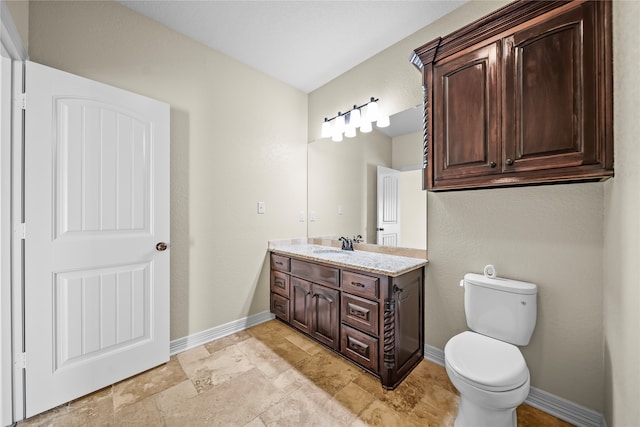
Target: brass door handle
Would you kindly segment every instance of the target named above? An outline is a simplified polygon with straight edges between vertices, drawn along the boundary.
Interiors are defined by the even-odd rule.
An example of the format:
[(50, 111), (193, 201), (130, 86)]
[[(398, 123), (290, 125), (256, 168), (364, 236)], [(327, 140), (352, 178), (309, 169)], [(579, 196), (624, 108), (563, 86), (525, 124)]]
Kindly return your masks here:
[(165, 251), (168, 247), (168, 245), (164, 242), (158, 242), (155, 247), (157, 251), (161, 251), (159, 252)]

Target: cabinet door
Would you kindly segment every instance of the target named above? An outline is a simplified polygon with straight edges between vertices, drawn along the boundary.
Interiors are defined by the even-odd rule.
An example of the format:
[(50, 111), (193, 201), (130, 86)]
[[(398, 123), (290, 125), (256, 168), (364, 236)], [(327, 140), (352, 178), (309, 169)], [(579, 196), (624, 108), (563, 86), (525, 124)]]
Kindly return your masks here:
[(432, 156), (434, 187), (441, 180), (500, 173), (500, 121), (498, 73), (499, 41), (459, 55), (446, 58), (434, 64), (433, 79), (433, 151)]
[(528, 27), (504, 39), (505, 65), (504, 116), (503, 129), (504, 151), (503, 159), (505, 172), (545, 170), (603, 163), (596, 141), (598, 137), (596, 97), (598, 83), (596, 34), (594, 12), (595, 2), (589, 2), (559, 14), (549, 14)]
[(312, 299), (311, 294), (311, 283), (294, 277), (292, 277), (290, 281), (291, 286), (290, 288), (291, 296), (290, 305), (291, 303), (290, 318), (291, 325), (306, 333), (310, 333), (311, 319), (311, 303)]
[(310, 334), (319, 341), (335, 349), (339, 349), (339, 291), (316, 284), (312, 284), (311, 321), (312, 329)]
[(396, 368), (399, 376), (402, 376), (405, 371), (413, 366), (416, 357), (421, 358), (423, 353), (423, 312), (422, 308), (423, 294), (423, 288), (422, 284), (423, 276), (418, 272), (414, 272), (393, 280), (393, 290), (395, 305), (396, 343), (395, 348), (396, 356)]

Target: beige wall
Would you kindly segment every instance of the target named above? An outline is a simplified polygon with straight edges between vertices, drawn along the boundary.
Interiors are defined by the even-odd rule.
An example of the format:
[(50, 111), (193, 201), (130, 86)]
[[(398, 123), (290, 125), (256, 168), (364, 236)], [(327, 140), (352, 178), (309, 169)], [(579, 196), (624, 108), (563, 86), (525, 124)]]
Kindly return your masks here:
[[(114, 2), (31, 1), (29, 13), (30, 56), (34, 61), (159, 99), (171, 104), (171, 171), (171, 266), (171, 339), (179, 338), (269, 309), (268, 265), (266, 255), (268, 239), (304, 237), (307, 225), (298, 221), (298, 211), (306, 209), (306, 139), (307, 95), (172, 31)], [(258, 215), (255, 208), (257, 200), (266, 201), (266, 215)]]
[[(604, 192), (602, 183), (592, 183), (428, 194), (427, 202), (429, 263), (426, 279), (426, 343), (441, 349), (449, 338), (466, 328), (463, 307), (463, 293), (458, 284), (465, 272), (481, 272), (485, 264), (494, 263), (500, 275), (533, 282), (539, 285), (538, 323), (531, 343), (522, 350), (531, 372), (533, 386), (599, 411), (603, 410), (603, 286), (602, 281)], [(412, 50), (438, 36), (443, 36), (505, 4), (501, 2), (472, 1), (313, 92), (309, 96), (309, 139), (317, 139), (322, 117), (369, 96), (377, 96), (389, 114), (398, 112), (422, 102), (421, 77), (408, 60)]]
[(614, 56), (614, 125), (615, 147), (615, 178), (605, 184), (605, 231), (604, 296), (605, 324), (604, 330), (605, 348), (605, 413), (609, 427), (634, 426), (640, 422), (640, 262), (640, 145), (638, 141), (640, 134), (640, 113), (638, 107), (640, 96), (640, 77), (638, 73), (638, 59), (640, 55), (640, 30), (637, 19), (640, 14), (640, 2), (616, 1), (613, 6)]
[[(335, 142), (328, 138), (312, 142), (308, 147), (308, 206), (310, 218), (307, 234), (311, 237), (340, 236), (352, 237), (357, 234), (361, 234), (367, 243), (375, 243), (376, 235), (376, 195), (377, 165), (391, 167), (392, 155), (391, 138), (376, 131), (369, 133), (360, 133), (354, 138), (346, 139), (341, 142)], [(338, 214), (338, 205), (342, 206), (343, 214)], [(311, 220), (311, 215), (315, 215), (316, 220)]]
[(6, 3), (8, 7), (11, 17), (22, 40), (24, 48), (28, 50), (29, 14), (29, 0), (7, 0)]

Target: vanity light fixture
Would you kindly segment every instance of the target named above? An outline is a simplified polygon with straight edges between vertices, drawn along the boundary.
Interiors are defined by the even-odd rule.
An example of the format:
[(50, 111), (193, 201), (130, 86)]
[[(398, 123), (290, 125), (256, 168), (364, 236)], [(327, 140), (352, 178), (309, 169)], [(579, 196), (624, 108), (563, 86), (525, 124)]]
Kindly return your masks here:
[(349, 138), (356, 136), (356, 130), (359, 128), (361, 132), (367, 133), (372, 131), (372, 122), (376, 122), (376, 126), (381, 128), (389, 126), (389, 116), (380, 113), (378, 105), (379, 100), (371, 96), (370, 101), (359, 106), (355, 105), (350, 110), (345, 113), (340, 112), (335, 116), (331, 118), (324, 118), (321, 131), (321, 137), (326, 138), (331, 137), (334, 142), (342, 141), (343, 135)]

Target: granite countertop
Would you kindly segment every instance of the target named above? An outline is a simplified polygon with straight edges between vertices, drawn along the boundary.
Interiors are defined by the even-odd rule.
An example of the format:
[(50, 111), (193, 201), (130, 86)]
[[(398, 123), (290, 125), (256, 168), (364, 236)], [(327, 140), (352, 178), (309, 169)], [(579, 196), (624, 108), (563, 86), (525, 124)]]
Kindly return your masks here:
[(293, 256), (313, 261), (323, 262), (343, 267), (366, 271), (373, 273), (382, 274), (394, 277), (416, 269), (425, 265), (429, 262), (424, 259), (415, 258), (377, 253), (359, 250), (349, 251), (342, 250), (336, 247), (311, 244), (292, 244), (290, 245), (279, 245), (270, 249), (272, 253)]

